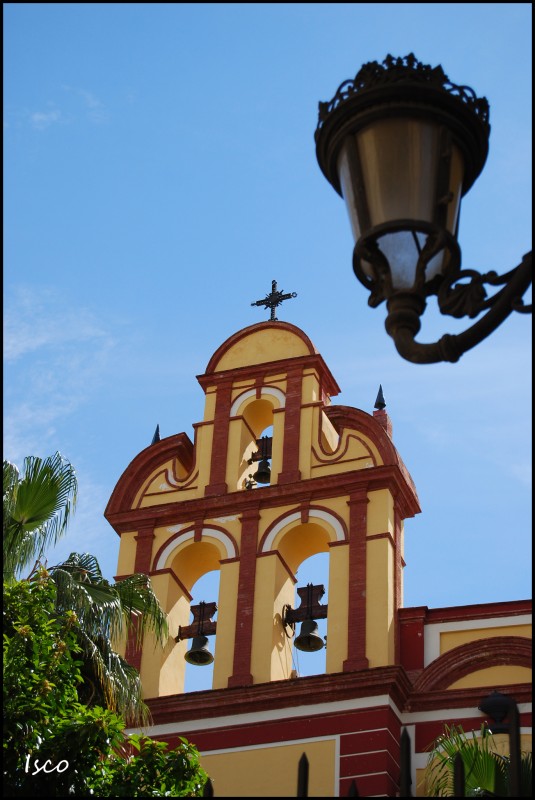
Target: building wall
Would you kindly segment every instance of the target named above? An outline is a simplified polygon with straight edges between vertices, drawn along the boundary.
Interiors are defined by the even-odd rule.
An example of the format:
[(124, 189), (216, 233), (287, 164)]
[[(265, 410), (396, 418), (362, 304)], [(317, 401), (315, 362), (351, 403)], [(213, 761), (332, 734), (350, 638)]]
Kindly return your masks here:
[[(428, 750), (447, 722), (479, 729), (483, 720), (477, 705), (493, 688), (510, 695), (520, 704), (523, 744), (531, 747), (531, 602), (525, 601), (444, 608), (403, 608), (404, 520), (420, 512), (415, 486), (393, 443), (391, 421), (383, 408), (372, 413), (330, 402), (340, 389), (307, 336), (295, 326), (275, 321), (240, 330), (219, 347), (198, 379), (206, 397), (203, 420), (194, 424), (195, 442), (182, 432), (149, 446), (132, 461), (119, 481), (106, 508), (106, 517), (121, 538), (117, 576), (146, 572), (171, 624), (169, 639), (160, 647), (148, 636), (139, 649), (131, 639), (126, 645), (126, 658), (138, 668), (155, 723), (148, 732), (171, 743), (184, 735), (200, 748), (203, 764), (212, 777), (216, 796), (293, 796), (296, 790), (298, 761), (304, 751), (310, 762), (310, 796), (344, 796), (355, 779), (360, 796), (395, 796), (399, 791), (400, 733), (406, 727), (411, 736), (413, 793), (425, 796), (423, 778)], [(326, 673), (300, 679), (292, 669), (293, 627), (287, 621), (288, 608), (293, 609), (298, 567), (317, 552), (329, 554)], [(182, 634), (190, 627), (192, 589), (198, 579), (214, 569), (220, 573), (217, 602), (213, 690), (184, 693), (185, 655), (192, 642)], [(266, 431), (271, 431), (270, 483), (249, 489), (247, 482), (259, 462), (251, 461)]]

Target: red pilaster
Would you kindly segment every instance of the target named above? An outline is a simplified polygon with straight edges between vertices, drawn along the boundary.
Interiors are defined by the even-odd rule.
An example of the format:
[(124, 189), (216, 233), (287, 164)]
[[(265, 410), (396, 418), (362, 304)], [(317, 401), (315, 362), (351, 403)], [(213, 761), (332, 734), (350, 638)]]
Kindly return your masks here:
[(400, 662), (407, 672), (424, 669), (424, 629), (427, 611), (426, 606), (399, 609), (398, 614), (398, 622), (400, 646)]
[(206, 495), (227, 493), (226, 470), (232, 391), (232, 381), (228, 378), (217, 385), (216, 405), (214, 419), (211, 459), (210, 483), (205, 490)]
[(292, 483), (300, 480), (301, 476), (299, 468), (299, 447), (301, 412), (302, 394), (302, 366), (289, 366), (287, 373), (287, 383), (285, 404), (283, 454), (282, 470), (278, 477), (278, 483)]
[[(136, 543), (136, 552), (134, 568), (135, 573), (149, 574), (151, 570), (151, 564), (153, 541), (155, 537), (153, 527), (147, 527), (139, 530), (135, 537)], [(131, 631), (128, 638), (125, 655), (125, 659), (139, 671), (141, 664), (142, 647), (136, 645), (136, 631)], [(134, 619), (134, 626), (137, 628), (138, 621)]]
[(256, 564), (259, 513), (257, 508), (243, 512), (241, 519), (241, 526), (240, 565), (239, 569), (236, 626), (234, 650), (233, 675), (229, 678), (228, 686), (232, 687), (252, 685), (251, 662)]
[(367, 521), (367, 492), (364, 488), (351, 494), (348, 504), (350, 508), (349, 521), (349, 587), (348, 630), (348, 657), (343, 665), (343, 670), (348, 671), (364, 669), (368, 668), (368, 660), (366, 656), (366, 543)]

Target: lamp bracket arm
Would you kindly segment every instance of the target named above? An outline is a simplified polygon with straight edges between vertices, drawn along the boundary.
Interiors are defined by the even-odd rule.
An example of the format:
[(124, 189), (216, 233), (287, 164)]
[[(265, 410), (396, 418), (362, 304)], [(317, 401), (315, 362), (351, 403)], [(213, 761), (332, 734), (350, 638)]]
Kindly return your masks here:
[(407, 298), (400, 294), (397, 299), (393, 298), (388, 305), (390, 313), (385, 323), (388, 332), (394, 340), (398, 352), (406, 359), (414, 363), (435, 363), (443, 361), (456, 362), (462, 354), (479, 343), (498, 327), (513, 311), (522, 311), (527, 313), (529, 307), (523, 305), (522, 296), (531, 283), (532, 257), (530, 252), (523, 257), (521, 264), (507, 275), (492, 277), (494, 284), (508, 281), (500, 292), (492, 298), (493, 302), (483, 317), (463, 332), (457, 335), (446, 334), (439, 340), (433, 343), (420, 343), (415, 341), (415, 337), (419, 330), (418, 308), (408, 306)]
[[(474, 270), (464, 270), (448, 279), (443, 279), (437, 293), (438, 304), (441, 312), (457, 318), (467, 316), (471, 318), (478, 316), (481, 312), (496, 306), (501, 307), (508, 304), (511, 311), (517, 311), (521, 313), (531, 313), (531, 307), (524, 304), (521, 297), (531, 283), (531, 252), (524, 256), (522, 262), (516, 267), (503, 275), (499, 275), (494, 271), (482, 274)], [(483, 284), (494, 286), (504, 285), (503, 289), (489, 298)], [(469, 283), (457, 283), (466, 277), (471, 279)]]

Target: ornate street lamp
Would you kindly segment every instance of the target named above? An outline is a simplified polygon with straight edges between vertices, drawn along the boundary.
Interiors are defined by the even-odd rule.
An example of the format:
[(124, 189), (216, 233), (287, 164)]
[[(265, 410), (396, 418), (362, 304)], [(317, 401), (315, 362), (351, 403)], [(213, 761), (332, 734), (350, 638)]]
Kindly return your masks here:
[[(493, 331), (512, 311), (531, 312), (521, 299), (531, 282), (531, 251), (515, 269), (501, 276), (492, 271), (482, 275), (473, 270), (461, 270), (461, 252), (457, 241), (461, 200), (481, 172), (486, 161), (490, 129), (488, 101), (477, 97), (471, 88), (451, 83), (440, 65), (434, 68), (422, 64), (411, 54), (403, 58), (386, 57), (382, 64), (374, 61), (364, 65), (353, 80), (342, 82), (331, 102), (319, 104), (319, 122), (315, 133), (317, 160), (326, 178), (346, 202), (355, 242), (352, 267), (358, 279), (370, 290), (369, 305), (375, 307), (386, 299), (388, 314), (385, 325), (402, 357), (416, 363), (453, 362)], [(473, 318), (486, 311), (485, 315), (460, 335), (445, 335), (435, 343), (423, 344), (415, 341), (427, 296), (436, 295), (440, 312), (459, 318)], [(504, 287), (488, 298), (484, 285)]]

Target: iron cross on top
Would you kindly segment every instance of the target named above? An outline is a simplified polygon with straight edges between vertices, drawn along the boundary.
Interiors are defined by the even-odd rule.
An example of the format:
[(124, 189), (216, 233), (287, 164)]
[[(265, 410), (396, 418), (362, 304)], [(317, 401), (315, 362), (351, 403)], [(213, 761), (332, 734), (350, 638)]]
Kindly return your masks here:
[(275, 315), (275, 308), (281, 304), (285, 300), (293, 298), (297, 296), (297, 292), (287, 293), (285, 294), (281, 291), (277, 291), (277, 282), (273, 279), (271, 293), (267, 295), (264, 299), (253, 302), (250, 306), (264, 306), (266, 309), (270, 307), (270, 320), (278, 321)]

